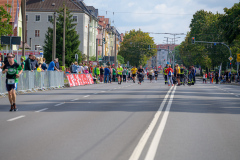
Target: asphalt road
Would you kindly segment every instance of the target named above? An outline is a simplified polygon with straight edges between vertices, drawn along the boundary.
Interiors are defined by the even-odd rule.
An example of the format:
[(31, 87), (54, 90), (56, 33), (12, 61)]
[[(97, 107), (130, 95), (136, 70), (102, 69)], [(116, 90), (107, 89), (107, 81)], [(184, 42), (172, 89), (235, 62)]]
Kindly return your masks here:
[(202, 84), (199, 80), (195, 86), (186, 86), (170, 87), (164, 84), (162, 77), (157, 83), (150, 83), (146, 81), (141, 85), (130, 83), (123, 83), (121, 86), (116, 83), (110, 84), (101, 84), (60, 89), (49, 91), (39, 92), (17, 96), (17, 102), (18, 112), (9, 112), (9, 103), (7, 98), (0, 98), (0, 160), (128, 160), (152, 160), (150, 159), (163, 160), (240, 160), (240, 86), (221, 85), (211, 84)]

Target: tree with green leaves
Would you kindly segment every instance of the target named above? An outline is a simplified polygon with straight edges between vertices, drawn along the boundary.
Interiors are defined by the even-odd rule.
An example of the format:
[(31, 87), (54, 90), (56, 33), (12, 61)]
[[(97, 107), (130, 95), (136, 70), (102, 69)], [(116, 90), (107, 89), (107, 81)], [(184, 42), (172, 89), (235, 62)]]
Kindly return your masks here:
[(224, 10), (225, 14), (221, 17), (220, 22), (221, 20), (221, 25), (220, 25), (223, 30), (223, 34), (226, 40), (230, 44), (235, 40), (237, 39), (240, 40), (240, 21), (240, 3), (235, 3), (234, 6), (228, 9), (229, 8), (224, 8)]
[[(5, 36), (11, 34), (12, 34), (12, 26), (10, 25), (10, 21), (11, 17), (10, 13), (7, 12), (4, 8), (4, 6), (0, 6), (0, 38), (1, 36)], [(5, 4), (6, 7), (10, 8), (12, 6)], [(2, 47), (0, 43), (0, 45), (0, 50)]]
[(156, 55), (157, 51), (157, 49), (149, 49), (149, 45), (152, 48), (156, 48), (156, 46), (154, 43), (153, 37), (151, 37), (150, 38), (149, 33), (145, 33), (140, 30), (136, 31), (135, 30), (131, 30), (131, 31), (125, 34), (123, 42), (121, 44), (120, 51), (121, 52), (117, 53), (123, 57), (125, 61), (129, 61), (130, 65), (135, 66), (146, 65), (148, 59), (153, 56)]
[[(80, 44), (79, 37), (75, 29), (77, 24), (75, 23), (74, 22), (70, 11), (67, 8), (66, 17), (66, 29), (65, 34), (66, 32), (65, 45), (65, 60), (66, 66), (70, 66), (73, 61), (74, 63), (75, 59), (75, 54), (78, 54), (79, 59), (78, 60), (80, 63), (81, 59), (81, 55), (82, 55), (79, 49), (78, 49)], [(62, 64), (62, 59), (63, 31), (63, 23), (64, 19), (63, 15), (64, 13), (64, 9), (60, 8), (56, 16), (57, 16), (56, 21), (57, 19), (56, 26), (56, 40), (57, 38), (56, 47), (56, 57), (59, 58), (59, 63)], [(45, 35), (45, 39), (43, 48), (44, 50), (44, 57), (46, 58), (46, 62), (49, 63), (52, 59), (52, 52), (53, 32), (53, 28), (49, 27), (47, 32)], [(53, 21), (50, 22), (53, 24)]]
[(124, 64), (125, 62), (124, 63), (124, 59), (121, 55), (117, 55), (117, 59), (120, 64)]

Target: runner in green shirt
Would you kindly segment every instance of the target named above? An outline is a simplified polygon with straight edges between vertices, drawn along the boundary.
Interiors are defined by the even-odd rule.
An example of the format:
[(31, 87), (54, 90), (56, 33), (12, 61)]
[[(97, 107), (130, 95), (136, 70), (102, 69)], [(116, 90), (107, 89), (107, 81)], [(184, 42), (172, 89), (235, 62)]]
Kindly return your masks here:
[(122, 75), (123, 69), (119, 63), (117, 70), (118, 74), (117, 73), (118, 80), (118, 84), (121, 84), (122, 80)]

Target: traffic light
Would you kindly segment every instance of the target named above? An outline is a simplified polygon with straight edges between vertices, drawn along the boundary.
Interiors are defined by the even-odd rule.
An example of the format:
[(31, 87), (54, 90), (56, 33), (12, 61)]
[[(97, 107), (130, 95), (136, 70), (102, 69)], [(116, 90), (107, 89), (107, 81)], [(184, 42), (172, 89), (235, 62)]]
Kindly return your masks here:
[(192, 37), (192, 44), (195, 44), (195, 37)]
[(230, 67), (232, 67), (232, 63), (230, 61)]

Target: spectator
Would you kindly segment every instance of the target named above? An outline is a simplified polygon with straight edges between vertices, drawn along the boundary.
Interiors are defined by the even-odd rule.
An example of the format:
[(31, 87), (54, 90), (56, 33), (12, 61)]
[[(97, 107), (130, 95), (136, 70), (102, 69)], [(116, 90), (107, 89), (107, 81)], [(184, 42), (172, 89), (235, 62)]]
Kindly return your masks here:
[(217, 71), (215, 75), (216, 84), (218, 84), (219, 80), (218, 73)]
[(79, 64), (78, 73), (80, 74), (84, 73), (83, 68), (84, 70), (82, 63)]
[[(60, 69), (59, 62), (58, 63), (58, 58), (56, 58), (56, 62), (55, 65), (58, 70)], [(56, 69), (55, 68), (55, 70), (56, 70)]]
[(55, 64), (57, 61), (55, 58), (54, 61), (51, 61), (48, 68), (48, 71), (54, 71), (55, 68), (58, 72), (59, 71), (56, 67)]
[(24, 72), (25, 64), (24, 57), (21, 57), (21, 66)]
[(113, 67), (112, 70), (112, 74), (113, 82), (117, 81), (116, 80), (116, 67)]
[(84, 67), (84, 73), (87, 73), (85, 74), (89, 73), (88, 66), (86, 64)]
[(1, 53), (0, 56), (0, 72), (2, 72), (2, 68), (3, 64), (1, 57)]
[(71, 63), (70, 68), (70, 72), (73, 73), (73, 67), (74, 63)]
[(71, 73), (78, 73), (78, 70), (79, 66), (77, 62), (75, 61), (72, 67), (73, 72)]
[(96, 71), (96, 75), (97, 81), (100, 76), (100, 67), (101, 66), (97, 65)]
[(25, 63), (25, 65), (24, 68), (25, 66), (24, 70), (26, 71), (30, 71), (31, 69), (31, 63), (32, 55), (30, 54), (28, 58), (24, 61)]
[(43, 62), (41, 66), (41, 67), (43, 71), (47, 70), (47, 66), (45, 62), (46, 60), (47, 59), (43, 58)]
[(43, 71), (41, 67), (42, 64), (40, 62), (37, 69), (38, 72), (42, 72)]
[(100, 71), (100, 81), (102, 84), (103, 80), (104, 72), (103, 66), (101, 66)]
[(32, 56), (31, 57), (30, 63), (31, 67), (31, 71), (36, 70), (38, 67), (38, 63), (35, 56), (34, 55)]
[(110, 71), (108, 67), (106, 66), (104, 70), (104, 83), (108, 83)]

